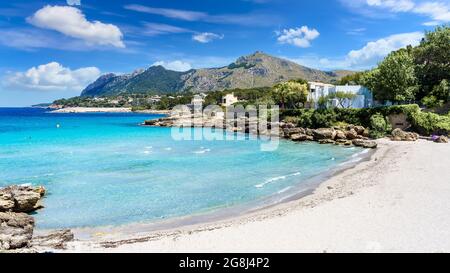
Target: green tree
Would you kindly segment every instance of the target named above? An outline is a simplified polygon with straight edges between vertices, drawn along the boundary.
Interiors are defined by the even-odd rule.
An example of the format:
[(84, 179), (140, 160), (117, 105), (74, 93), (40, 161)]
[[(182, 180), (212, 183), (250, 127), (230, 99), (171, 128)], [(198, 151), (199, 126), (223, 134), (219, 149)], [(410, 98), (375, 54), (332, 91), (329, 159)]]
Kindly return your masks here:
[[(414, 49), (414, 55), (415, 69), (419, 84), (422, 86), (418, 95), (418, 99), (421, 99), (434, 91), (435, 86), (440, 85), (443, 79), (450, 80), (450, 25), (437, 27), (434, 31), (426, 32), (425, 37), (422, 41), (419, 46)], [(434, 95), (437, 100), (441, 100), (448, 101), (448, 95), (444, 94), (442, 97)]]
[(414, 100), (419, 87), (417, 79), (415, 75), (413, 54), (412, 53), (413, 48), (409, 46), (405, 49), (401, 49), (397, 51), (392, 52), (380, 63), (378, 67), (366, 73), (363, 80), (365, 86), (366, 86), (373, 91), (375, 99), (382, 101), (387, 101), (387, 100), (399, 103), (410, 102)]
[(276, 102), (280, 105), (281, 109), (286, 109), (286, 105), (294, 109), (300, 104), (303, 104), (307, 102), (309, 91), (308, 93), (308, 88), (307, 84), (299, 80), (295, 80), (277, 84), (273, 89), (273, 97)]
[(362, 85), (363, 83), (363, 79), (365, 72), (357, 72), (343, 77), (338, 81), (338, 85)]

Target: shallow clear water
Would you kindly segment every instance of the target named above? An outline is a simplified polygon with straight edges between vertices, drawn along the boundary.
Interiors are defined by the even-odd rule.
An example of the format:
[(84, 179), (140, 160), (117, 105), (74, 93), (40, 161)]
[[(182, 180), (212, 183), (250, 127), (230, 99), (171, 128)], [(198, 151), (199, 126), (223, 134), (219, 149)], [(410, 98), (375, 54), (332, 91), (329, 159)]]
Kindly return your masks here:
[(44, 202), (46, 208), (36, 212), (37, 227), (42, 228), (53, 228), (116, 225), (140, 221), (149, 221), (213, 211), (217, 209), (250, 202), (281, 193), (294, 186), (349, 159), (362, 150), (355, 148), (344, 148), (331, 145), (320, 145), (313, 143), (295, 143), (282, 140), (278, 149), (271, 152), (264, 152), (259, 149), (264, 140), (208, 141), (176, 141), (171, 138), (171, 129), (138, 126), (143, 120), (159, 117), (155, 115), (135, 114), (51, 114), (42, 109), (20, 108), (0, 108), (0, 186), (29, 183), (36, 185), (43, 185), (49, 190)]

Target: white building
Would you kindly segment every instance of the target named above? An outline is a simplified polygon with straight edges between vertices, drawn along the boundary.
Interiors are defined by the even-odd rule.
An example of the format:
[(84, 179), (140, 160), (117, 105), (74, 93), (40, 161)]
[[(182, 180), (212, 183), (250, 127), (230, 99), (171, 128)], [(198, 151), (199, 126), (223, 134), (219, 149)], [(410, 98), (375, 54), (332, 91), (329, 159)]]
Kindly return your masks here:
[(194, 95), (194, 96), (191, 100), (191, 105), (199, 105), (204, 103), (204, 98), (202, 96), (198, 95)]
[(318, 82), (308, 82), (309, 90), (309, 96), (308, 100), (311, 102), (315, 102), (317, 105), (317, 101), (318, 103), (320, 97), (325, 97), (329, 95), (334, 92), (334, 90), (335, 86), (331, 84), (327, 84)]
[(227, 107), (231, 106), (236, 103), (239, 102), (238, 98), (233, 94), (235, 93), (230, 93), (232, 94), (228, 94), (222, 97), (222, 106)]
[(365, 87), (360, 85), (347, 85), (343, 86), (336, 86), (335, 88), (335, 92), (340, 92), (351, 93), (355, 95), (357, 96), (350, 101), (348, 100), (343, 103), (345, 108), (368, 108), (373, 106), (373, 95), (371, 91)]
[[(373, 106), (373, 95), (371, 91), (365, 87), (360, 85), (353, 85), (337, 86), (330, 84), (321, 83), (315, 82), (309, 82), (309, 96), (308, 100), (313, 103), (313, 107), (317, 109), (319, 106), (318, 102), (321, 97), (326, 97), (335, 94), (339, 92), (351, 93), (357, 96), (351, 100), (347, 100), (343, 102), (343, 107), (350, 108), (367, 108)], [(339, 103), (337, 99), (330, 99), (327, 106), (330, 107), (342, 107)]]

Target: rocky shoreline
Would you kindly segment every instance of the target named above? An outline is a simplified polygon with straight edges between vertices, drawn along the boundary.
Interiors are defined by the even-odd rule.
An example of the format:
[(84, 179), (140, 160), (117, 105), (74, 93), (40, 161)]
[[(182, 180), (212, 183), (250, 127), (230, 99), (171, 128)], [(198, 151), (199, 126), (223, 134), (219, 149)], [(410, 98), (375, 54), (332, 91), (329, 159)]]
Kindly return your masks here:
[(73, 233), (69, 230), (59, 230), (46, 235), (33, 237), (33, 233), (35, 225), (35, 221), (33, 217), (27, 214), (43, 208), (42, 200), (46, 193), (45, 187), (40, 186), (36, 187), (28, 186), (20, 186), (14, 185), (0, 189), (0, 252), (33, 252), (46, 251), (49, 249), (61, 249), (65, 248), (67, 242), (74, 239)]
[[(313, 129), (296, 127), (295, 124), (286, 122), (279, 122), (275, 123), (268, 123), (269, 129), (275, 126), (280, 127), (275, 136), (297, 142), (308, 141), (315, 141), (321, 144), (331, 144), (345, 146), (355, 146), (372, 149), (377, 147), (376, 141), (369, 138), (369, 130), (362, 126), (348, 125), (344, 128), (340, 127), (324, 128)], [(147, 120), (142, 124), (143, 126), (166, 127), (186, 127), (199, 128), (214, 128), (223, 129), (234, 132), (249, 133), (264, 136), (274, 136), (271, 130), (263, 130), (257, 129), (257, 121), (253, 121), (248, 118), (244, 118), (236, 123), (234, 120), (230, 122), (226, 122), (221, 118), (197, 119), (193, 116), (184, 116), (178, 117), (171, 116), (153, 120)]]

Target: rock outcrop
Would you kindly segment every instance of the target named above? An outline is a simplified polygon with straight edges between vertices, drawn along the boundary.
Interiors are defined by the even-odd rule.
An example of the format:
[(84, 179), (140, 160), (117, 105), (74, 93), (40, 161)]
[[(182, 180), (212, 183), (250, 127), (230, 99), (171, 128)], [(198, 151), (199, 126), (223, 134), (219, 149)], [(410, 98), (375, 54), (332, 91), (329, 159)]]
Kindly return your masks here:
[(0, 190), (0, 211), (7, 212), (5, 211), (18, 212), (31, 212), (40, 208), (43, 208), (39, 201), (45, 193), (45, 189), (43, 187), (39, 187), (35, 188), (30, 186), (9, 186)]
[(437, 137), (434, 141), (434, 142), (439, 143), (448, 143), (449, 141), (447, 137), (445, 136), (441, 136)]
[(33, 235), (34, 223), (35, 225), (34, 218), (24, 213), (0, 212), (0, 250), (8, 250), (29, 247)]
[(67, 229), (63, 230), (59, 230), (46, 235), (38, 236), (34, 237), (32, 240), (32, 246), (37, 249), (43, 248), (46, 249), (50, 248), (57, 249), (65, 249), (67, 245), (68, 242), (73, 241), (74, 237), (74, 235), (71, 230)]
[(73, 233), (69, 230), (57, 231), (45, 236), (39, 236), (33, 239), (33, 231), (35, 222), (33, 217), (25, 213), (34, 211), (43, 207), (40, 203), (42, 197), (45, 195), (46, 191), (44, 187), (19, 186), (13, 185), (0, 190), (0, 251), (3, 250), (14, 252), (36, 252), (40, 248), (46, 252), (49, 248), (57, 249), (64, 248), (67, 242), (73, 240)]
[(377, 143), (375, 141), (369, 140), (359, 139), (355, 139), (351, 142), (356, 146), (361, 147), (369, 149), (373, 149), (377, 148)]
[(419, 139), (419, 135), (417, 133), (407, 132), (404, 131), (398, 128), (396, 129), (394, 129), (391, 134), (391, 140), (394, 141), (416, 141)]
[(322, 140), (327, 139), (334, 140), (334, 139), (336, 135), (336, 130), (335, 130), (332, 128), (319, 128), (321, 129), (317, 129), (313, 130), (313, 135), (315, 140)]

